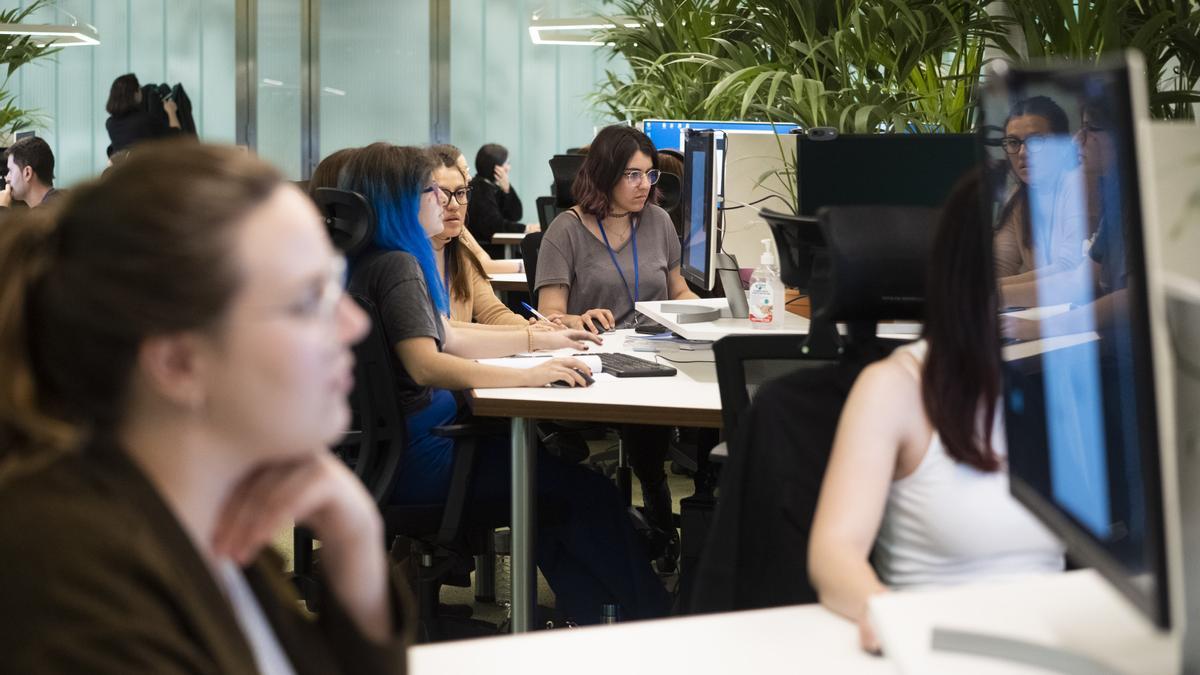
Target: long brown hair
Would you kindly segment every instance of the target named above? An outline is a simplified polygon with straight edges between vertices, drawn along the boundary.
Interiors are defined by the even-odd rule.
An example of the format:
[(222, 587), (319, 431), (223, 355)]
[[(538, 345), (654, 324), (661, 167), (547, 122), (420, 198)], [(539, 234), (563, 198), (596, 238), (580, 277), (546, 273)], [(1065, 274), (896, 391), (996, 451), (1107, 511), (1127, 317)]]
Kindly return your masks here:
[[(477, 256), (465, 245), (460, 241), (461, 237), (450, 238), (444, 248), (445, 256), (445, 273), (448, 280), (448, 289), (452, 297), (461, 301), (469, 300), (471, 296), (471, 287), (467, 271), (472, 268), (485, 280), (488, 276)], [(447, 144), (430, 146), (429, 151), (438, 166), (455, 170), (462, 174), (456, 160), (461, 154), (457, 147)], [(468, 227), (467, 216), (468, 207), (460, 205), (463, 213), (464, 228)], [(463, 175), (464, 183), (469, 180), (467, 176)]]
[(140, 343), (149, 336), (218, 326), (241, 281), (233, 259), (234, 236), (246, 214), (265, 201), (282, 182), (281, 176), (267, 164), (238, 149), (168, 141), (147, 144), (111, 171), (105, 179), (78, 187), (57, 204), (12, 216), (0, 230), (0, 406), (0, 453), (70, 449), (91, 436), (111, 434), (122, 420)]
[(313, 172), (308, 182), (308, 193), (311, 197), (315, 195), (315, 191), (320, 188), (337, 188), (341, 171), (360, 148), (345, 148), (336, 151), (322, 159)]
[(926, 288), (926, 319), (922, 333), (928, 344), (921, 385), (925, 411), (950, 457), (986, 472), (998, 470), (1002, 464), (990, 442), (1001, 385), (997, 313), (998, 300), (992, 258), (992, 232), (983, 201), (984, 173), (976, 168), (959, 181), (945, 204), (932, 251)]

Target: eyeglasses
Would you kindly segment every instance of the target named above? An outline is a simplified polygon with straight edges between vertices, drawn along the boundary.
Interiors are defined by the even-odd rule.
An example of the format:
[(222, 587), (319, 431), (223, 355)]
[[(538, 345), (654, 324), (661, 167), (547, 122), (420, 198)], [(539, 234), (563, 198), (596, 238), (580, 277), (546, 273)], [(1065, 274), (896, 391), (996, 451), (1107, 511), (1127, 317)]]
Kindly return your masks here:
[(474, 188), (467, 186), (454, 191), (451, 191), (444, 188), (439, 188), (445, 197), (447, 205), (452, 197), (459, 205), (467, 205), (470, 195)]
[(646, 172), (634, 169), (625, 171), (621, 174), (627, 182), (629, 184), (634, 186), (638, 185), (642, 182), (643, 176), (647, 179), (650, 185), (656, 184), (660, 178), (661, 172), (656, 169), (652, 169)]
[(302, 298), (284, 308), (286, 314), (299, 318), (314, 318), (322, 320), (329, 320), (334, 316), (338, 304), (343, 296), (347, 278), (347, 264), (344, 256), (338, 255), (331, 258), (326, 280), (318, 287), (315, 283)]
[(1006, 153), (1010, 155), (1014, 155), (1018, 154), (1023, 146), (1031, 153), (1035, 153), (1039, 151), (1044, 147), (1047, 140), (1045, 136), (1041, 135), (1031, 135), (1022, 140), (1012, 136), (1008, 136), (1002, 139), (1000, 144)]
[(429, 194), (435, 194), (441, 204), (442, 196), (439, 194), (437, 194), (441, 188), (435, 184), (425, 187), (421, 192), (422, 195)]

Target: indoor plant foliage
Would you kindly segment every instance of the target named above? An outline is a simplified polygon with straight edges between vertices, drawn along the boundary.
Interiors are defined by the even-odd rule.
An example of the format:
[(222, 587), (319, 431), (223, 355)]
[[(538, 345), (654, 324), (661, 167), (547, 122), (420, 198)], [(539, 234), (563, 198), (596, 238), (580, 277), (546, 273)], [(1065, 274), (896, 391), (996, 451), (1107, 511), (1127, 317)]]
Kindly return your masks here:
[(618, 118), (735, 119), (787, 121), (807, 126), (833, 126), (844, 132), (912, 131), (968, 132), (975, 126), (975, 88), (986, 62), (984, 50), (1018, 61), (1051, 58), (1094, 59), (1104, 53), (1134, 47), (1146, 54), (1154, 117), (1191, 118), (1200, 72), (1200, 4), (1197, 0), (1019, 0), (1003, 4), (985, 0), (619, 0), (614, 13), (640, 18), (640, 25), (602, 31), (599, 36), (631, 64), (628, 79), (609, 72), (607, 84), (592, 100)]
[[(626, 0), (619, 5), (622, 13), (644, 19), (639, 27), (604, 31), (603, 38), (628, 59), (629, 45), (653, 45), (649, 34), (661, 34), (677, 19), (676, 8), (686, 7), (688, 25), (708, 25), (714, 29), (707, 35), (693, 35), (688, 43), (674, 42), (671, 54), (654, 69), (634, 69), (631, 81), (618, 83), (632, 90), (639, 85), (657, 89), (661, 81), (682, 76), (683, 67), (693, 72), (689, 96), (704, 95), (696, 115), (694, 101), (682, 106), (677, 100), (666, 100), (660, 109), (641, 116), (731, 118), (796, 122), (804, 126), (833, 126), (844, 132), (869, 132), (881, 130), (964, 131), (973, 121), (974, 86), (982, 68), (985, 39), (1008, 47), (999, 21), (983, 11), (989, 0), (841, 0), (837, 2), (812, 2), (808, 0), (772, 0), (764, 2), (692, 0), (681, 5), (652, 1)], [(622, 117), (638, 118), (641, 111), (623, 105), (626, 101), (611, 95), (622, 88), (614, 83), (596, 98)], [(664, 54), (646, 48), (643, 59)]]
[[(31, 36), (9, 35), (0, 35), (0, 65), (3, 69), (3, 83), (0, 87), (0, 135), (6, 136), (11, 133), (36, 124), (39, 117), (34, 112), (20, 108), (15, 105), (15, 95), (9, 91), (8, 86), (12, 76), (20, 67), (34, 60), (55, 53), (59, 49), (37, 44)], [(0, 23), (22, 23), (34, 13), (45, 8), (52, 6), (52, 0), (35, 0), (24, 8), (0, 11)]]

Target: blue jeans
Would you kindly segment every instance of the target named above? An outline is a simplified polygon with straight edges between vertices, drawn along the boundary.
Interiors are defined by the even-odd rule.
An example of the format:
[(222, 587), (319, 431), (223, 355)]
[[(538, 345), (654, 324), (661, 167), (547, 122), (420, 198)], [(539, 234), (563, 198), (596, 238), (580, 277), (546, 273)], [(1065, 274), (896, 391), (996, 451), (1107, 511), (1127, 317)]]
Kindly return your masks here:
[[(623, 619), (634, 620), (664, 616), (669, 609), (669, 596), (653, 571), (612, 481), (582, 466), (565, 464), (539, 448), (537, 457), (536, 480), (539, 517), (537, 540), (537, 563), (555, 594), (558, 613), (581, 624), (600, 623), (602, 604), (616, 603)], [(430, 436), (431, 427), (455, 421), (458, 412), (451, 394), (435, 391), (431, 405), (408, 419), (409, 444), (392, 502), (396, 504), (426, 503), (445, 499), (453, 456), (453, 441)], [(501, 504), (511, 510), (511, 467), (508, 437), (482, 440), (468, 498), (467, 520), (472, 518), (470, 503)]]

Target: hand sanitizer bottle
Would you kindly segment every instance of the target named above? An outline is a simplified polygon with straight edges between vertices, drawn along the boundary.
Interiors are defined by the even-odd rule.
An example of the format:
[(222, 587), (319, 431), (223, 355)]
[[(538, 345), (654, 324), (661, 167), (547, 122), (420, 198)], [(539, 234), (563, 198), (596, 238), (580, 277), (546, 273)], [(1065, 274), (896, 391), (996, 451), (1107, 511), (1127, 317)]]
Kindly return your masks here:
[(783, 324), (784, 300), (784, 289), (770, 244), (770, 239), (762, 239), (764, 250), (760, 258), (760, 264), (755, 270), (752, 276), (748, 294), (749, 318), (755, 328), (766, 329), (781, 328)]

